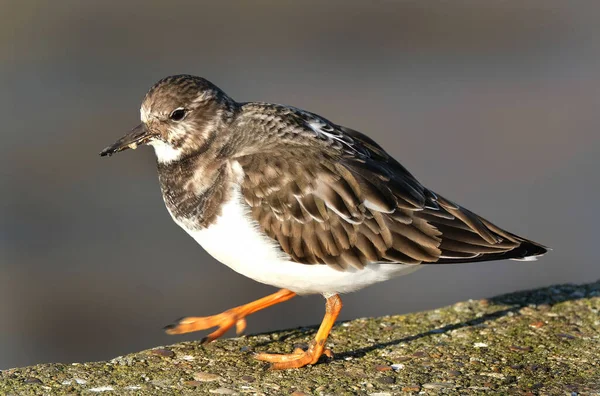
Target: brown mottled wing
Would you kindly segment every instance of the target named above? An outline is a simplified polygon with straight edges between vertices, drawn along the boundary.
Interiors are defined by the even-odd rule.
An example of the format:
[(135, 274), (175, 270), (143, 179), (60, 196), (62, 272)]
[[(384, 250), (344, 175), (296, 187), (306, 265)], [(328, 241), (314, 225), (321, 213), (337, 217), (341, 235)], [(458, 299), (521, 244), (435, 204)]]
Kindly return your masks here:
[(252, 215), (264, 232), (279, 243), (282, 249), (296, 262), (308, 264), (327, 264), (340, 270), (350, 267), (361, 268), (372, 262), (413, 264), (430, 263), (453, 263), (513, 258), (520, 259), (546, 252), (543, 247), (502, 230), (482, 218), (423, 187), (410, 173), (373, 141), (359, 132), (333, 124), (310, 113), (301, 113), (307, 120), (306, 129), (314, 131), (314, 141), (309, 144), (281, 147), (237, 158), (246, 174), (241, 186), (244, 199), (251, 208)]

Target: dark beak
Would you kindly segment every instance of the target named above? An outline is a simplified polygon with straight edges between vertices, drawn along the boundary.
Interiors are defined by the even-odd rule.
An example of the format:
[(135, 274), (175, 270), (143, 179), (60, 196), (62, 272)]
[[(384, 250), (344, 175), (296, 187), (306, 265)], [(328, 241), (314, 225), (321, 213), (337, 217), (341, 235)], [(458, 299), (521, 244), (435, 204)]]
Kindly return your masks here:
[(100, 156), (110, 156), (115, 153), (125, 150), (129, 148), (135, 149), (137, 146), (145, 143), (149, 140), (150, 136), (149, 132), (144, 123), (141, 123), (130, 132), (118, 140), (113, 144), (107, 147), (100, 152)]

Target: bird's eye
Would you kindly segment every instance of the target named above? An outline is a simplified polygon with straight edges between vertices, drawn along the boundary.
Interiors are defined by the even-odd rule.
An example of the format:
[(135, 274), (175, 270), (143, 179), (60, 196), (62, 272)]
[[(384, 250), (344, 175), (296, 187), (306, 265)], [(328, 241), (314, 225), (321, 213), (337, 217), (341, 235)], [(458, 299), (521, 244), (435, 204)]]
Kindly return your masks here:
[(169, 117), (171, 120), (176, 121), (181, 121), (184, 117), (186, 113), (186, 109), (182, 108), (178, 108), (174, 110), (173, 110)]

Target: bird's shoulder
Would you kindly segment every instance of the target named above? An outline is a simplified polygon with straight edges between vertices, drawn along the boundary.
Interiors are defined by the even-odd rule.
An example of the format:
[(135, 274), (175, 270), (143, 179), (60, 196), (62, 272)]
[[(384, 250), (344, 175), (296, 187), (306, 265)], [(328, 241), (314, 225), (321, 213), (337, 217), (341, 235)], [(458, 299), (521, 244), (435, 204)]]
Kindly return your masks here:
[[(308, 150), (322, 150), (332, 155), (359, 156), (368, 156), (376, 154), (388, 157), (380, 146), (363, 134), (335, 123), (315, 113), (292, 106), (270, 103), (256, 102), (241, 103), (241, 110), (236, 124), (246, 131), (251, 131), (260, 135), (262, 141), (270, 144), (268, 149), (284, 149), (288, 147), (292, 150), (304, 147)], [(260, 151), (264, 153), (264, 145)]]
[(389, 200), (397, 203), (398, 197), (405, 197), (399, 205), (417, 209), (425, 207), (432, 196), (410, 172), (391, 156), (376, 142), (366, 135), (354, 129), (337, 124), (313, 112), (286, 105), (258, 102), (248, 102), (241, 105), (243, 116), (242, 125), (253, 133), (260, 135), (262, 140), (267, 142), (258, 149), (251, 148), (236, 159), (250, 176), (246, 177), (247, 184), (255, 184), (261, 179), (269, 184), (292, 185), (307, 177), (313, 178), (313, 183), (323, 183), (329, 180), (349, 179), (360, 197), (367, 195), (363, 181), (380, 186), (374, 190), (385, 195), (391, 188), (395, 196)]

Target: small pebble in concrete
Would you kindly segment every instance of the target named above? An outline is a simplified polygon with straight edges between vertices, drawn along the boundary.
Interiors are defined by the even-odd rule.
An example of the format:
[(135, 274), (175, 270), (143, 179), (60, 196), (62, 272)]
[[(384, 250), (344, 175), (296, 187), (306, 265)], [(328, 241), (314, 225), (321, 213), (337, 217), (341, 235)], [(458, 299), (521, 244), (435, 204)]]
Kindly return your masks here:
[(515, 345), (513, 345), (508, 348), (512, 351), (525, 352), (529, 352), (533, 351), (533, 348), (529, 346), (523, 347)]
[(376, 365), (375, 368), (376, 370), (381, 372), (388, 371), (392, 370), (392, 367), (388, 365)]
[(215, 374), (204, 372), (195, 372), (193, 376), (194, 380), (202, 382), (209, 382), (216, 381), (222, 379), (221, 376)]
[(575, 339), (576, 337), (570, 334), (564, 333), (559, 333), (558, 336), (562, 338), (569, 339)]
[(112, 391), (115, 389), (111, 386), (102, 386), (98, 387), (90, 388), (89, 391), (94, 392), (100, 393), (101, 392)]
[(404, 386), (402, 389), (403, 392), (419, 392), (421, 389), (422, 388), (418, 385), (407, 385), (409, 386)]
[(422, 385), (422, 387), (425, 389), (440, 389), (453, 388), (454, 386), (454, 384), (450, 383), (427, 383)]
[(217, 394), (232, 395), (237, 393), (235, 391), (228, 388), (219, 388), (215, 389), (209, 390), (210, 393)]
[(174, 352), (168, 349), (161, 348), (159, 349), (155, 349), (151, 350), (151, 354), (163, 357), (172, 357), (176, 354)]

